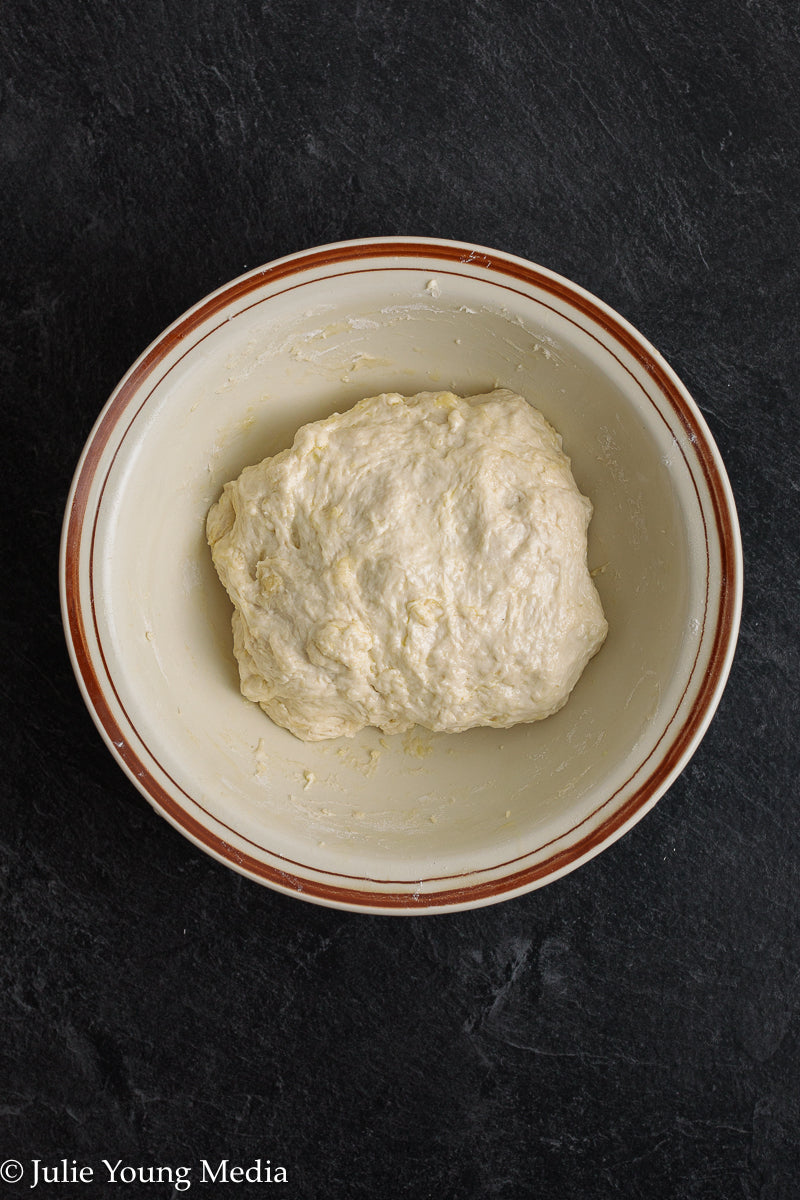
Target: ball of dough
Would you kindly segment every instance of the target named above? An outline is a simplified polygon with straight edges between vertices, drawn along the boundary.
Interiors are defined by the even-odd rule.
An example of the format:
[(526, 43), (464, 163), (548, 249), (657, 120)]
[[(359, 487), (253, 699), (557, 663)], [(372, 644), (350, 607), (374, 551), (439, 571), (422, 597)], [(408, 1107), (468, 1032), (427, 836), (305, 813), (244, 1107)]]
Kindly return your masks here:
[(605, 639), (607, 625), (586, 562), (586, 532), (593, 507), (576, 486), (558, 434), (528, 402), (508, 390), (462, 399), (446, 391), (405, 397), (392, 393), (365, 399), (349, 411), (300, 428), (292, 447), (247, 469), (227, 487), (207, 518), (207, 533), (217, 571), (234, 604), (233, 633), (242, 691), (276, 722), (306, 741), (350, 736), (369, 724), (394, 733), (418, 724), (431, 730), (456, 732), (480, 725), (502, 727), (545, 718), (563, 706), (586, 664)]

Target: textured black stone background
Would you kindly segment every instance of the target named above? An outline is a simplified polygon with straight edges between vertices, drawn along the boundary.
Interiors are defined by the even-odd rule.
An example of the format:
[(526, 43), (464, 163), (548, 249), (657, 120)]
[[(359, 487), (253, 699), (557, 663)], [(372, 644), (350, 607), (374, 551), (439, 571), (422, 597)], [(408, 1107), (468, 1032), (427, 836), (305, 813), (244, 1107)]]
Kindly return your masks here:
[[(290, 0), (7, 0), (0, 11), (1, 311), (5, 725), (0, 842), (2, 855), (0, 1159), (76, 1160), (195, 1165), (193, 1195), (416, 1198), (706, 1197), (783, 1200), (800, 1196), (800, 1007), (798, 775), (798, 115), (798, 8), (792, 0), (532, 0), (335, 0), (317, 5)], [(730, 683), (708, 737), (677, 784), (637, 828), (584, 869), (529, 897), (460, 916), (395, 920), (343, 914), (290, 900), (243, 880), (194, 849), (152, 812), (111, 760), (83, 707), (62, 642), (55, 573), (61, 513), (78, 453), (107, 394), (144, 345), (189, 305), (245, 268), (323, 241), (388, 232), (457, 237), (518, 253), (568, 275), (619, 309), (661, 349), (694, 393), (719, 443), (738, 499), (748, 569), (742, 635)], [(196, 1177), (202, 1158), (251, 1164), (257, 1156), (288, 1168), (288, 1185), (201, 1186)], [(28, 1186), (30, 1176), (1, 1195), (168, 1197), (170, 1187)]]

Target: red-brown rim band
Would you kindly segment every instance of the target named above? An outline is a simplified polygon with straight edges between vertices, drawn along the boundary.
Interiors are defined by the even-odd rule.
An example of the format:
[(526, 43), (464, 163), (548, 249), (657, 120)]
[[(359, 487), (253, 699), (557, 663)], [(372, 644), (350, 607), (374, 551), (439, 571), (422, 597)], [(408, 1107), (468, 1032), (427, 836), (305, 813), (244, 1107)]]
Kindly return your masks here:
[[(76, 670), (97, 723), (125, 770), (147, 799), (186, 835), (231, 866), (281, 890), (332, 905), (390, 911), (426, 911), (489, 902), (514, 892), (531, 888), (593, 854), (640, 814), (664, 789), (712, 714), (726, 675), (736, 629), (740, 584), (737, 528), (711, 444), (672, 374), (648, 350), (646, 344), (600, 303), (567, 282), (525, 262), (476, 247), (454, 243), (386, 239), (374, 242), (342, 243), (295, 255), (240, 278), (200, 303), (157, 339), (122, 381), (88, 441), (75, 481), (66, 516), (62, 552), (62, 590), (65, 624)], [(600, 814), (643, 768), (644, 763), (592, 813), (552, 843), (536, 847), (517, 859), (460, 875), (425, 879), (412, 881), (340, 876), (285, 859), (285, 867), (273, 866), (241, 850), (204, 824), (164, 787), (138, 755), (115, 717), (93, 660), (80, 584), (81, 545), (89, 532), (86, 521), (90, 493), (103, 454), (124, 415), (131, 421), (164, 376), (154, 377), (158, 367), (190, 335), (218, 312), (266, 285), (287, 281), (286, 291), (303, 284), (288, 283), (292, 276), (313, 269), (348, 266), (341, 274), (392, 269), (358, 262), (412, 257), (459, 265), (458, 275), (469, 264), (545, 292), (604, 330), (643, 368), (691, 436), (712, 505), (721, 561), (721, 591), (709, 662), (690, 711), (676, 730), (670, 730), (675, 715), (648, 759), (654, 755), (670, 731), (672, 739), (647, 779), (616, 809), (565, 849), (555, 845)], [(125, 710), (107, 667), (95, 615), (90, 546), (90, 592), (88, 613), (110, 688), (131, 729), (146, 746)], [(387, 891), (348, 886), (348, 882), (384, 886), (405, 884), (409, 890)], [(553, 846), (547, 858), (532, 865), (514, 865)], [(171, 785), (196, 808), (206, 811), (171, 778)], [(476, 881), (474, 876), (510, 868), (502, 877)], [(92, 548), (100, 503), (98, 499), (90, 534)], [(251, 844), (274, 859), (282, 859), (275, 851)], [(148, 754), (164, 775), (170, 777), (147, 746)], [(226, 828), (218, 818), (206, 813), (216, 827)], [(237, 831), (229, 829), (238, 841), (247, 841)], [(428, 885), (443, 885), (436, 891), (422, 890)], [(459, 886), (456, 880), (469, 876), (470, 882)], [(274, 291), (254, 305), (276, 296)], [(696, 658), (686, 690), (698, 664)], [(237, 316), (253, 305), (243, 305)]]

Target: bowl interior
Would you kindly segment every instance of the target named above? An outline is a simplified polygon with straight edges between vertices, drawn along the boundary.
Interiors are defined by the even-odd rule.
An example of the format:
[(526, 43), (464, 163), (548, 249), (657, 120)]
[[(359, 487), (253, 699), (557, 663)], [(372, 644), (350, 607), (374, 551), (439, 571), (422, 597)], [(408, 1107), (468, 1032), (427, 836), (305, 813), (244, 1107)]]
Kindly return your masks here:
[[(296, 272), (284, 281), (224, 296), (180, 332), (138, 389), (132, 388), (95, 475), (96, 513), (86, 559), (96, 639), (126, 740), (181, 805), (241, 852), (284, 864), (294, 878), (332, 878), (413, 895), (441, 880), (492, 877), (570, 846), (608, 818), (610, 808), (657, 759), (698, 663), (698, 644), (708, 609), (709, 548), (692, 471), (692, 436), (674, 417), (639, 363), (569, 302), (500, 281), (490, 272), (432, 263), (382, 261), (379, 268)], [(225, 484), (247, 465), (290, 445), (297, 428), (379, 392), (446, 388), (468, 396), (499, 386), (519, 391), (561, 432), (579, 487), (594, 503), (588, 554), (610, 627), (607, 642), (586, 670), (564, 710), (546, 721), (509, 730), (385, 736), (374, 730), (328, 743), (302, 744), (241, 697), (232, 649), (229, 602), (214, 572), (204, 534), (205, 515)]]

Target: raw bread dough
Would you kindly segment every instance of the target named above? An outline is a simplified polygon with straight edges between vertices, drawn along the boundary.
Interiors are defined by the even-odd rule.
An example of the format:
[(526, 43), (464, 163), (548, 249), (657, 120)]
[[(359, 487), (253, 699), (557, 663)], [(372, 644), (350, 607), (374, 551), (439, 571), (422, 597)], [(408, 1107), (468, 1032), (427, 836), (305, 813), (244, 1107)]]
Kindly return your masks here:
[(605, 639), (607, 625), (586, 562), (586, 533), (593, 506), (578, 491), (558, 435), (528, 402), (508, 390), (463, 399), (448, 392), (424, 392), (409, 398), (392, 393), (365, 399), (347, 412), (300, 428), (290, 449), (247, 469), (227, 487), (208, 515), (207, 533), (217, 571), (234, 604), (233, 633), (243, 695), (259, 704), (276, 723), (309, 741), (352, 735), (369, 724), (394, 733), (418, 724), (432, 730), (459, 731), (480, 725), (504, 727), (545, 718), (563, 706), (586, 664)]

